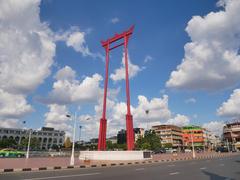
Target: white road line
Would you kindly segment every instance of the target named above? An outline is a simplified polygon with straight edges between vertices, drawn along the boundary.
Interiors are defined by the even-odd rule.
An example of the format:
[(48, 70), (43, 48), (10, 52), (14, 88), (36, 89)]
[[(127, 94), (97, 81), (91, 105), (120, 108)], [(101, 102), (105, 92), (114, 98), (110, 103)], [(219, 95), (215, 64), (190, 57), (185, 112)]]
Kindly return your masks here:
[(199, 169), (204, 170), (206, 169), (206, 167), (202, 167)]
[(169, 164), (171, 165), (167, 165), (170, 167), (176, 166), (173, 164)]
[(22, 179), (25, 180), (36, 180), (51, 179), (57, 179), (61, 178), (76, 177), (87, 176), (91, 176), (100, 174), (102, 174), (97, 172), (95, 173), (82, 174), (68, 175), (62, 176), (58, 176), (44, 177), (40, 177), (28, 179)]
[(137, 168), (136, 171), (140, 171), (144, 170), (144, 168)]
[(220, 164), (219, 166), (224, 166), (224, 164)]
[(172, 172), (174, 173), (169, 173), (169, 175), (176, 175), (180, 173), (178, 172)]

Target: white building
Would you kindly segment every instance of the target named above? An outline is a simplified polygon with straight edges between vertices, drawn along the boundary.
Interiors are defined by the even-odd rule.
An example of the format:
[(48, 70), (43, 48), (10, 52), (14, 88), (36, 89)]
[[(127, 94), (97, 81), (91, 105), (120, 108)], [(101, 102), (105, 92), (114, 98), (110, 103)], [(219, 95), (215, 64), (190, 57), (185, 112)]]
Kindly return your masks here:
[[(31, 130), (31, 137), (35, 137), (39, 140), (40, 144), (40, 149), (48, 149), (55, 145), (59, 146), (59, 145), (63, 146), (65, 137), (65, 133), (64, 131), (54, 130), (54, 128), (44, 127), (43, 126), (41, 130)], [(13, 128), (0, 128), (0, 140), (7, 139), (14, 139), (19, 145), (21, 142), (21, 141), (27, 138), (28, 138), (30, 130), (25, 129)]]

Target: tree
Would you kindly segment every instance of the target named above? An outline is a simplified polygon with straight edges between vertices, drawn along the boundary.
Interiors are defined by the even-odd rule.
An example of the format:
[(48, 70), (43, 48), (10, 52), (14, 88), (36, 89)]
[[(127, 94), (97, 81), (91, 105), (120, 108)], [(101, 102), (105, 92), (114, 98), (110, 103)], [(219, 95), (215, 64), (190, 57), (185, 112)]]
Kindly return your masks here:
[(142, 149), (144, 150), (148, 150), (151, 149), (151, 145), (147, 142), (144, 142), (142, 145)]
[(114, 149), (112, 141), (108, 140), (106, 142), (107, 150), (113, 150)]
[(72, 147), (72, 143), (69, 137), (67, 137), (64, 143), (64, 147), (67, 148), (71, 148)]
[(173, 146), (172, 143), (168, 143), (164, 144), (164, 147), (169, 149), (170, 148), (174, 147)]
[(54, 144), (53, 144), (51, 148), (54, 150), (59, 151), (60, 147), (58, 145)]
[[(36, 137), (32, 137), (30, 141), (30, 148), (36, 150), (40, 148), (40, 142)], [(27, 137), (25, 140), (24, 138), (21, 142), (19, 146), (21, 147), (19, 148), (27, 148), (29, 139)]]
[(160, 147), (161, 149), (161, 144), (159, 136), (153, 131), (151, 130), (147, 131), (145, 131), (145, 133), (144, 137), (139, 138), (136, 143), (136, 149), (140, 149), (145, 150), (145, 149), (152, 150), (154, 151), (159, 149)]
[(4, 139), (0, 140), (0, 148), (13, 148), (17, 146), (17, 142), (13, 139), (5, 138), (7, 139)]

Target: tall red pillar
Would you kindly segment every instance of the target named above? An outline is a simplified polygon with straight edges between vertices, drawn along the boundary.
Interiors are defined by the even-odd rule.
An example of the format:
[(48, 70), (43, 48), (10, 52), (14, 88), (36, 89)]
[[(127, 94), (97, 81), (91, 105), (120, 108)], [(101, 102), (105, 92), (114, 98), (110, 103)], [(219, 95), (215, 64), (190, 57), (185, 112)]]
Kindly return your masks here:
[(107, 127), (106, 110), (107, 93), (108, 83), (108, 76), (109, 60), (109, 42), (106, 47), (105, 45), (106, 55), (106, 60), (105, 75), (104, 92), (103, 103), (103, 107), (102, 118), (100, 120), (99, 134), (98, 145), (98, 150), (101, 151), (106, 150), (106, 133)]
[[(108, 82), (108, 77), (109, 57), (109, 52), (114, 49), (123, 45), (124, 45), (125, 66), (126, 84), (126, 89), (127, 109), (126, 119), (127, 139), (127, 146), (128, 150), (133, 150), (134, 148), (134, 138), (133, 123), (133, 119), (131, 114), (130, 105), (130, 98), (129, 85), (128, 64), (128, 53), (127, 49), (128, 45), (128, 41), (130, 36), (133, 32), (134, 26), (132, 26), (129, 30), (124, 32), (120, 34), (117, 34), (113, 37), (101, 42), (106, 51), (106, 67), (104, 89), (103, 106), (103, 110), (102, 117), (100, 120), (99, 134), (98, 145), (98, 150), (101, 151), (106, 150), (106, 132), (107, 128), (106, 109), (107, 94)], [(110, 44), (120, 40), (122, 39), (125, 41), (110, 48)]]
[(127, 146), (128, 150), (133, 150), (134, 148), (134, 139), (133, 122), (131, 113), (130, 104), (130, 98), (129, 83), (128, 66), (128, 52), (127, 48), (128, 44), (128, 40), (129, 36), (125, 35), (124, 40), (124, 47), (125, 63), (125, 67), (126, 85), (126, 90), (127, 108), (126, 120), (127, 138)]

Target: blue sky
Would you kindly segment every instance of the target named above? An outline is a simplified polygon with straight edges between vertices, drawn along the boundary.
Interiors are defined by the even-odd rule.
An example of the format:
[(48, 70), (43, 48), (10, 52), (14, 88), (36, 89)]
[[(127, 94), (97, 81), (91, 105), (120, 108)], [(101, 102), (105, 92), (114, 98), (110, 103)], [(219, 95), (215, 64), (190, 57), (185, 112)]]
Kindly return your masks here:
[[(52, 52), (52, 61), (49, 67), (49, 74), (42, 78), (42, 82), (37, 85), (29, 92), (22, 94), (32, 109), (17, 119), (18, 123), (22, 120), (27, 120), (29, 127), (38, 128), (46, 124), (46, 117), (51, 103), (43, 103), (43, 99), (49, 99), (53, 84), (56, 80), (56, 74), (67, 66), (69, 71), (74, 71), (76, 75), (75, 79), (80, 83), (87, 77), (92, 77), (96, 72), (104, 79), (105, 65), (103, 58), (105, 53), (99, 42), (127, 29), (132, 25), (136, 25), (129, 43), (129, 54), (131, 62), (138, 69), (135, 75), (130, 80), (131, 105), (140, 111), (138, 107), (139, 101), (138, 96), (142, 95), (150, 101), (156, 97), (161, 102), (164, 95), (168, 95), (167, 107), (171, 115), (160, 118), (159, 123), (175, 118), (178, 114), (184, 116), (184, 122), (196, 124), (205, 124), (211, 122), (221, 122), (233, 118), (236, 113), (218, 112), (223, 102), (227, 102), (234, 89), (238, 89), (238, 82), (231, 77), (236, 75), (234, 70), (227, 72), (224, 80), (214, 79), (219, 77), (217, 70), (224, 67), (213, 63), (200, 70), (197, 66), (192, 72), (181, 67), (177, 70), (178, 66), (183, 64), (183, 59), (194, 61), (206, 59), (210, 61), (212, 57), (221, 57), (216, 53), (218, 49), (213, 45), (197, 55), (193, 46), (186, 50), (186, 45), (192, 42), (202, 47), (215, 41), (223, 44), (224, 41), (228, 42), (227, 38), (223, 40), (219, 37), (226, 37), (230, 34), (235, 34), (238, 30), (224, 34), (218, 29), (221, 29), (215, 21), (205, 16), (212, 12), (217, 20), (218, 11), (234, 11), (227, 1), (205, 0), (201, 1), (189, 0), (178, 1), (174, 0), (129, 1), (125, 0), (120, 2), (107, 0), (98, 1), (94, 0), (85, 1), (81, 0), (61, 1), (47, 0), (28, 5), (21, 14), (33, 13), (41, 19), (38, 24), (46, 26), (47, 35), (55, 46), (55, 52)], [(86, 116), (98, 117), (95, 107), (100, 96), (94, 101), (83, 103), (79, 101), (64, 104), (69, 112), (75, 112), (80, 105), (78, 112), (80, 119)], [(77, 50), (73, 45), (67, 45), (68, 38), (75, 32), (82, 33), (84, 41), (80, 46), (91, 51), (86, 56), (81, 50)], [(115, 106), (121, 102), (125, 102), (125, 85), (123, 80), (114, 82), (110, 77), (109, 82), (109, 89), (121, 89), (116, 96)], [(120, 48), (111, 53), (109, 75), (114, 73), (121, 65), (122, 49)], [(239, 48), (239, 44), (223, 48), (232, 52)], [(207, 37), (207, 33), (201, 34), (201, 27), (203, 32), (208, 32), (213, 39)], [(199, 57), (208, 50), (213, 50), (203, 57)], [(100, 81), (99, 88), (103, 88), (104, 80)], [(176, 76), (170, 75), (174, 71), (178, 71)], [(210, 23), (204, 30), (204, 23)], [(24, 27), (16, 26), (24, 32)], [(62, 36), (56, 41), (56, 35)], [(236, 58), (240, 58), (237, 50)], [(152, 118), (152, 122), (156, 123), (156, 119)], [(202, 19), (193, 18), (195, 15)], [(235, 0), (229, 1), (237, 4)], [(11, 20), (2, 18), (7, 22)], [(11, 94), (12, 92), (2, 88)], [(147, 56), (150, 60), (146, 62)], [(182, 78), (177, 82), (178, 77)], [(173, 80), (167, 85), (170, 79)], [(15, 7), (19, 6), (16, 2)], [(226, 10), (228, 5), (230, 9)]]

